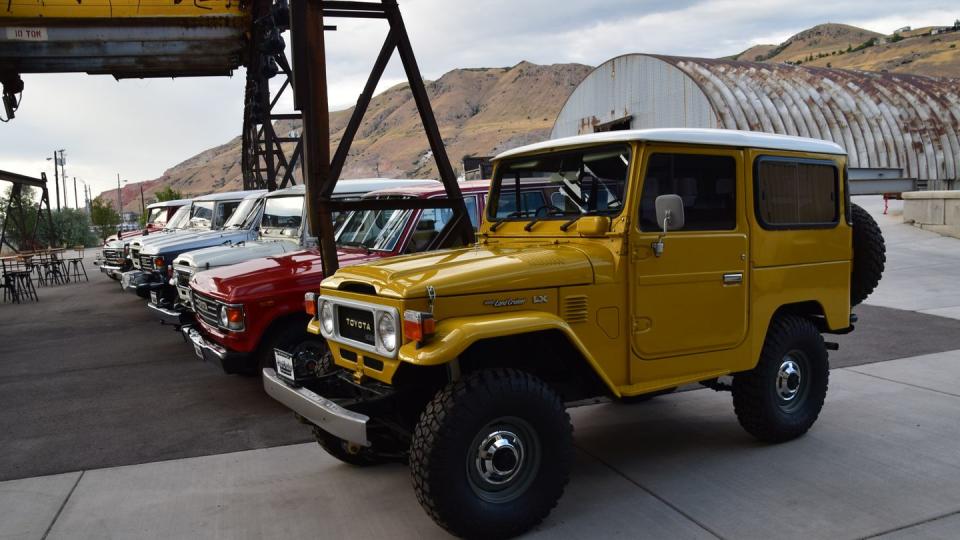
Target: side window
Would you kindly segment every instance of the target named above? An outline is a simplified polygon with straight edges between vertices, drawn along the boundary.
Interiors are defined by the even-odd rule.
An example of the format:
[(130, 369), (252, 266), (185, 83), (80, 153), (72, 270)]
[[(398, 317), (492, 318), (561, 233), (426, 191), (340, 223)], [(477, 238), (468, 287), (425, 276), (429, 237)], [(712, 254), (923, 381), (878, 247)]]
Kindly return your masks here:
[(225, 222), (229, 219), (240, 204), (240, 201), (230, 201), (218, 205), (218, 214), (213, 225), (214, 228), (219, 228), (223, 226)]
[(839, 210), (838, 203), (838, 170), (832, 162), (819, 162), (789, 159), (771, 158), (759, 158), (756, 167), (756, 212), (762, 227), (772, 228), (830, 227), (838, 223)]
[(478, 226), (478, 202), (476, 196), (467, 196), (469, 197), (464, 197), (464, 201), (468, 215), (474, 230), (476, 230)]
[(443, 228), (453, 215), (453, 210), (446, 208), (436, 208), (434, 209), (424, 209), (421, 213), (416, 225), (413, 230), (406, 250), (407, 253), (413, 253), (425, 250), (430, 244), (439, 234)]
[(659, 195), (676, 194), (683, 198), (685, 223), (683, 230), (731, 230), (736, 228), (736, 162), (733, 157), (689, 154), (661, 154), (652, 154), (648, 160), (646, 175), (644, 179), (640, 213), (640, 226), (642, 231), (660, 231), (656, 220), (655, 201)]

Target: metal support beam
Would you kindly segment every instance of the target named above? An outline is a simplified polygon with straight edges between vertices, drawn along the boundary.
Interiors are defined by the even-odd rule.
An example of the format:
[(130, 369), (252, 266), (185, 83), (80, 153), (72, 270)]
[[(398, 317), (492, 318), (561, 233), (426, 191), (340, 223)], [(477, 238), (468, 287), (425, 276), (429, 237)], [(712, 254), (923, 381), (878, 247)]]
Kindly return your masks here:
[[(291, 0), (291, 40), (293, 48), (295, 107), (301, 111), (303, 120), (303, 157), (309, 216), (312, 230), (318, 233), (323, 271), (330, 276), (338, 267), (330, 215), (333, 210), (380, 208), (382, 203), (354, 202), (331, 202), (330, 197), (341, 173), (353, 141), (377, 85), (394, 50), (398, 52), (446, 193), (446, 199), (395, 203), (389, 207), (431, 208), (444, 207), (453, 209), (453, 216), (430, 247), (445, 247), (458, 240), (464, 243), (473, 242), (473, 232), (459, 186), (445, 149), (413, 51), (396, 0), (382, 0), (378, 3), (328, 0)], [(389, 22), (388, 34), (331, 163), (329, 153), (329, 116), (327, 105), (323, 17), (384, 18)]]

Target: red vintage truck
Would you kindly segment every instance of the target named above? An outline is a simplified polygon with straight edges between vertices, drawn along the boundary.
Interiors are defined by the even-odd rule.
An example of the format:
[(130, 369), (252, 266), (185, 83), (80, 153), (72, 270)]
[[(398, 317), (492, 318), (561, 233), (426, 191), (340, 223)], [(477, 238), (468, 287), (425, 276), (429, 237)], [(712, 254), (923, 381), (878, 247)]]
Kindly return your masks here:
[[(192, 345), (197, 356), (220, 365), (228, 373), (260, 373), (262, 367), (272, 367), (274, 363), (273, 348), (295, 352), (302, 349), (322, 349), (326, 346), (315, 336), (306, 332), (309, 317), (304, 310), (304, 294), (319, 289), (323, 276), (319, 251), (308, 249), (281, 256), (260, 258), (195, 274), (190, 283), (197, 323), (180, 329), (186, 340)], [(428, 209), (424, 210), (372, 210), (350, 212), (336, 235), (340, 265), (345, 266), (373, 259), (420, 251), (426, 248), (453, 214), (450, 209)], [(467, 209), (475, 228), (483, 208), (488, 187), (488, 181), (470, 181), (460, 183)], [(445, 196), (442, 184), (388, 189), (369, 193), (366, 197), (387, 198), (432, 198)]]

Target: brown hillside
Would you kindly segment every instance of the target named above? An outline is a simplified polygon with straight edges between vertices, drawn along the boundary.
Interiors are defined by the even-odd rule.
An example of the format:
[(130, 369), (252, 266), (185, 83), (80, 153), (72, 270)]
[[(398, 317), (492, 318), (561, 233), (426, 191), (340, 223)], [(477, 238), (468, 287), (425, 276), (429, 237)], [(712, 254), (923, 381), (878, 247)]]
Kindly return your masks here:
[(949, 32), (932, 35), (933, 27), (917, 28), (894, 37), (847, 25), (837, 24), (822, 24), (799, 33), (779, 45), (756, 45), (732, 58), (744, 61), (783, 62), (822, 67), (898, 72), (941, 77), (960, 77), (960, 44), (960, 32)]
[[(523, 62), (509, 68), (458, 69), (447, 73), (437, 80), (427, 82), (427, 90), (451, 161), (457, 171), (463, 155), (488, 155), (516, 146), (546, 138), (563, 103), (576, 86), (590, 71), (592, 67), (577, 64), (538, 65)], [(405, 83), (388, 89), (373, 99), (353, 145), (342, 176), (346, 178), (375, 176), (409, 178), (437, 177), (437, 170), (421, 126), (414, 102)], [(169, 185), (185, 195), (197, 195), (221, 190), (241, 189), (240, 137), (228, 143), (205, 151), (167, 170), (160, 178), (143, 184), (148, 203), (153, 192)], [(332, 149), (338, 144), (353, 108), (332, 113), (330, 119)], [(123, 191), (124, 208), (139, 211), (139, 186), (127, 185)], [(277, 126), (278, 133), (285, 133), (300, 126), (285, 121)], [(116, 195), (114, 191), (104, 193), (110, 201)]]

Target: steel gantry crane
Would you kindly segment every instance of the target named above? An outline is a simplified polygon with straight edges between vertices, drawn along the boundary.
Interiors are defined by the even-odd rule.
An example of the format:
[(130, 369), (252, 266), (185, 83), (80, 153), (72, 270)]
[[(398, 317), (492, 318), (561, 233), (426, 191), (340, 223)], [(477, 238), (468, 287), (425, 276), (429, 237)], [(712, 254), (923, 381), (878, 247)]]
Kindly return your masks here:
[[(445, 149), (396, 0), (364, 1), (315, 0), (224, 0), (77, 0), (56, 4), (44, 0), (6, 0), (6, 7), (0, 5), (0, 82), (3, 86), (3, 121), (14, 117), (24, 88), (21, 73), (83, 72), (125, 78), (172, 77), (229, 75), (241, 65), (247, 67), (242, 132), (242, 170), (245, 189), (278, 189), (295, 184), (295, 171), (302, 165), (312, 229), (319, 235), (324, 270), (330, 275), (338, 268), (330, 212), (365, 208), (451, 208), (453, 216), (432, 247), (471, 242), (473, 234), (457, 181)], [(378, 82), (395, 50), (399, 55), (447, 196), (443, 199), (398, 201), (332, 201), (330, 197)], [(381, 19), (387, 22), (387, 36), (335, 153), (331, 158), (324, 35), (325, 18)], [(277, 134), (276, 121), (300, 119), (303, 125), (299, 133)], [(295, 112), (277, 111), (283, 92), (293, 92)], [(283, 32), (290, 28), (292, 65), (287, 61)], [(271, 94), (270, 80), (282, 76), (275, 93)]]

